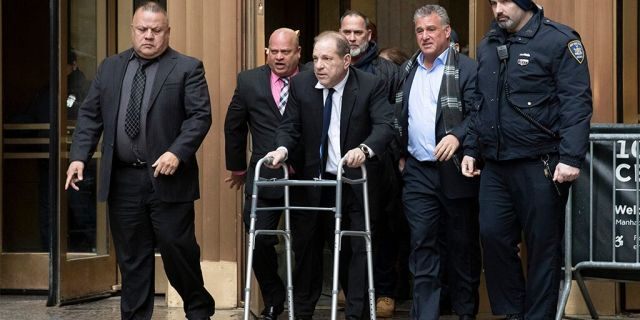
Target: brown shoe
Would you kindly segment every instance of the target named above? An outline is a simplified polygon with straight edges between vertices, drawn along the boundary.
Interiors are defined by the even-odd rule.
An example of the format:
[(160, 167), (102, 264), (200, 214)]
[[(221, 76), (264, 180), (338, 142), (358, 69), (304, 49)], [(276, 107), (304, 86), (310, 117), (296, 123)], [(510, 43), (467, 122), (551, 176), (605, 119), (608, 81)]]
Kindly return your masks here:
[(376, 316), (382, 318), (392, 318), (395, 310), (395, 301), (393, 298), (387, 297), (378, 297), (376, 303)]

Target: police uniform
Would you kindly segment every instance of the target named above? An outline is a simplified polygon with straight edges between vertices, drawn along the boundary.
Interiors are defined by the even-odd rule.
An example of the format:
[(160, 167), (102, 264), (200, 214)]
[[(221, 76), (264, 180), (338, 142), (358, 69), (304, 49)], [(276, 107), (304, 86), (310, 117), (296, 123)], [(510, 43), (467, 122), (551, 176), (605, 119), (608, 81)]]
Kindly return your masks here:
[[(527, 319), (542, 319), (553, 318), (556, 311), (561, 269), (561, 246), (564, 212), (569, 184), (557, 184), (552, 181), (555, 166), (560, 162), (580, 169), (587, 149), (592, 103), (589, 74), (585, 52), (577, 32), (566, 26), (545, 18), (542, 10), (532, 5), (533, 17), (518, 31), (511, 35), (494, 23), (478, 47), (478, 89), (483, 101), (465, 142), (465, 154), (484, 161), (480, 189), (480, 226), (488, 290), (493, 314), (520, 314)], [(525, 237), (528, 265), (526, 286), (517, 247), (523, 231)]]

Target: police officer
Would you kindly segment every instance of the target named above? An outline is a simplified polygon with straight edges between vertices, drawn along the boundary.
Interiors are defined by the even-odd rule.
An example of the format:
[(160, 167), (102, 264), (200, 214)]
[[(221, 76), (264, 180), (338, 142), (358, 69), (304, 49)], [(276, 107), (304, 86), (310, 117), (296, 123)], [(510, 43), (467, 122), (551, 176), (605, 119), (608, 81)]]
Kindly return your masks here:
[[(480, 174), (477, 158), (484, 160), (480, 186), (480, 226), (488, 291), (493, 314), (507, 314), (507, 319), (552, 319), (556, 313), (561, 267), (561, 242), (563, 231), (563, 214), (568, 194), (569, 184), (577, 178), (587, 149), (589, 128), (592, 111), (592, 100), (586, 55), (578, 33), (566, 26), (545, 18), (542, 10), (530, 0), (489, 0), (495, 20), (487, 34), (478, 47), (478, 88), (483, 100), (465, 141), (465, 156), (462, 163), (463, 173), (469, 177)], [(525, 282), (517, 247), (523, 231), (527, 250), (528, 268)]]

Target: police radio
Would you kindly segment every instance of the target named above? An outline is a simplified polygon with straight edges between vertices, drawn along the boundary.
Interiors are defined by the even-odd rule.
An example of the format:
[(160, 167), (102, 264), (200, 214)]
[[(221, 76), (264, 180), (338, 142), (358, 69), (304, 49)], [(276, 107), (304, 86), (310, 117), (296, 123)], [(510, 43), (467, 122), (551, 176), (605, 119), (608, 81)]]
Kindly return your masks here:
[(509, 56), (508, 47), (505, 45), (501, 45), (496, 48), (499, 59), (504, 62), (505, 61), (509, 58)]

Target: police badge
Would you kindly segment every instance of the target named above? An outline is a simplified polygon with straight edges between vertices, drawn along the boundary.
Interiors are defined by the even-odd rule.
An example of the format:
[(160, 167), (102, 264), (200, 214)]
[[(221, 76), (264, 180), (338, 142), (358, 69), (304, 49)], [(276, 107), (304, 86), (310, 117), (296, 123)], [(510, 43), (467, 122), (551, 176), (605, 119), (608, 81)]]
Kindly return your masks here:
[(568, 47), (571, 54), (574, 58), (579, 63), (581, 64), (584, 60), (585, 55), (583, 46), (580, 40), (573, 40), (568, 43)]

